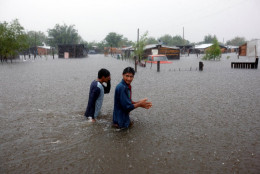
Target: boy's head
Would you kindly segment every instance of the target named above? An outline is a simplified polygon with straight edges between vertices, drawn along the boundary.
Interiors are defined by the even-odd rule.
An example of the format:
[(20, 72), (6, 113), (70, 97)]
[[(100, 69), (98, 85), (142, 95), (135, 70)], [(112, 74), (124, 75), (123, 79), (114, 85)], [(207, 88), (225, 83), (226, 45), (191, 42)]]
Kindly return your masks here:
[(124, 69), (123, 72), (123, 79), (126, 83), (126, 84), (130, 85), (133, 79), (135, 74), (135, 70), (131, 67), (128, 67)]
[(127, 73), (132, 73), (134, 77), (135, 73), (135, 71), (132, 67), (128, 67), (123, 70), (123, 75)]
[(98, 79), (101, 79), (103, 83), (104, 82), (108, 82), (110, 79), (110, 72), (106, 69), (103, 68), (99, 70), (98, 75)]

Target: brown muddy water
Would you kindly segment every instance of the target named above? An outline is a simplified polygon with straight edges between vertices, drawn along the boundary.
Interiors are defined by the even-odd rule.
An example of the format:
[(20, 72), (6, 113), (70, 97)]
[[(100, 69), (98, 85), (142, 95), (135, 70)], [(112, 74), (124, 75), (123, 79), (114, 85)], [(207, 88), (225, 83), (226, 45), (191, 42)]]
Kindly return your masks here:
[[(204, 72), (197, 71), (200, 59), (193, 55), (185, 56), (169, 65), (161, 65), (161, 72), (156, 72), (156, 66), (138, 67), (138, 71), (132, 84), (133, 88), (133, 101), (146, 97), (153, 102), (153, 107), (149, 110), (139, 108), (131, 112), (130, 116), (135, 122), (134, 127), (123, 131), (119, 131), (111, 127), (113, 107), (113, 98), (115, 87), (121, 80), (123, 69), (128, 66), (134, 66), (132, 62), (119, 60), (101, 55), (91, 55), (87, 58), (81, 59), (57, 59), (48, 58), (0, 64), (0, 173), (127, 173), (144, 173), (148, 174), (167, 173), (175, 174), (188, 173), (260, 173), (260, 70), (244, 69), (231, 69), (230, 61), (254, 61), (253, 58), (242, 57), (238, 60), (236, 54), (227, 54), (222, 56), (222, 61), (204, 61)], [(97, 76), (98, 70), (103, 67), (109, 69), (111, 73), (112, 82), (111, 93), (105, 95), (101, 115), (96, 123), (88, 123), (83, 116), (88, 100), (89, 85)]]

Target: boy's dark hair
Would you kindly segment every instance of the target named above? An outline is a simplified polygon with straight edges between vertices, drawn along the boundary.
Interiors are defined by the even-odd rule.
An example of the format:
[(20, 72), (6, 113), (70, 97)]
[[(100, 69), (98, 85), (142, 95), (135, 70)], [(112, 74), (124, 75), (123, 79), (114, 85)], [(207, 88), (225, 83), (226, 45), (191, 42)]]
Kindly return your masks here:
[(99, 70), (98, 75), (99, 80), (100, 79), (104, 76), (105, 78), (110, 76), (110, 72), (106, 69), (103, 68)]
[(133, 73), (131, 74), (135, 75), (135, 71), (132, 67), (128, 67), (123, 70), (123, 75), (127, 73)]

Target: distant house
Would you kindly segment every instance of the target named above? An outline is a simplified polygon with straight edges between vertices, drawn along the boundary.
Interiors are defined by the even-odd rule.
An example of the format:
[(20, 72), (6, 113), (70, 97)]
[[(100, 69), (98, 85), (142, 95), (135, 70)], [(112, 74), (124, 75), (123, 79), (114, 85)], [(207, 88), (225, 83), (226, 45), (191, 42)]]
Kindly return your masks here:
[(144, 59), (145, 59), (149, 56), (147, 55), (155, 54), (159, 54), (166, 55), (168, 59), (180, 59), (180, 49), (177, 47), (172, 47), (160, 44), (153, 44), (149, 45), (146, 45), (144, 48)]
[(98, 54), (103, 53), (103, 49), (102, 51), (98, 46), (92, 46), (87, 48), (90, 50), (88, 50), (88, 54)]
[(209, 44), (208, 44), (195, 45), (195, 47), (193, 48), (201, 53), (205, 53), (207, 49), (211, 47), (213, 44), (211, 43)]
[[(168, 59), (180, 59), (180, 49), (176, 47), (172, 47), (160, 44), (153, 44), (149, 45), (146, 45), (144, 48), (144, 53), (143, 58), (145, 59), (149, 56), (147, 55), (159, 54), (166, 55)], [(126, 47), (121, 49), (124, 56), (129, 57), (134, 54), (134, 49), (131, 45), (130, 47)]]
[(37, 47), (38, 55), (48, 55), (52, 54), (52, 50), (50, 46), (46, 46), (44, 43), (44, 46), (39, 46)]
[(94, 50), (90, 50), (89, 49), (88, 54), (96, 54), (96, 51)]
[[(207, 44), (195, 45), (194, 49), (198, 52), (199, 51), (201, 53), (205, 53), (207, 49), (208, 49), (214, 44), (211, 43)], [(227, 51), (227, 47), (226, 47), (223, 45), (219, 44), (219, 46), (221, 50), (222, 53), (225, 53)]]
[(239, 46), (237, 46), (227, 45), (227, 52), (230, 53), (236, 52), (237, 53), (239, 49)]
[(220, 47), (222, 53), (227, 53), (227, 47), (221, 44), (219, 44), (219, 48)]
[(86, 49), (84, 45), (85, 44), (65, 44), (63, 45), (58, 45), (58, 54), (59, 58), (80, 58), (87, 57), (88, 53), (87, 47)]
[(176, 47), (180, 48), (182, 54), (189, 53), (193, 47), (193, 45), (177, 45)]
[(31, 47), (23, 52), (23, 54), (28, 55), (32, 54), (33, 56), (34, 54), (37, 55), (41, 56), (45, 55), (49, 55), (53, 53), (53, 49), (49, 46), (46, 46), (44, 43), (44, 46), (41, 46)]
[(131, 46), (127, 47), (125, 47), (121, 49), (124, 57), (128, 57), (128, 58), (132, 56), (134, 53), (134, 48)]
[(104, 54), (107, 56), (109, 54), (113, 56), (115, 55), (119, 55), (120, 54), (121, 55), (122, 54), (122, 50), (120, 48), (110, 47), (104, 47)]

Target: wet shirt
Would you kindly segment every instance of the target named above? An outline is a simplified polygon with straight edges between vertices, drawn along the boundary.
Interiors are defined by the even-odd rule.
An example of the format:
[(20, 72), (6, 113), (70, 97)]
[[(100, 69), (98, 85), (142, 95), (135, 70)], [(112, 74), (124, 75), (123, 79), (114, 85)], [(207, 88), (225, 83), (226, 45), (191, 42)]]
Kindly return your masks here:
[(86, 117), (89, 117), (96, 118), (100, 112), (102, 106), (104, 95), (104, 93), (109, 93), (110, 89), (110, 81), (109, 84), (108, 83), (107, 87), (103, 86), (101, 83), (95, 80), (91, 83), (89, 94), (89, 98), (87, 108), (85, 114)]
[(125, 82), (123, 79), (117, 86), (115, 90), (114, 101), (113, 121), (114, 124), (119, 124), (117, 125), (121, 128), (125, 128), (129, 127), (130, 123), (129, 113), (134, 109), (134, 105), (132, 104), (131, 97), (131, 91), (129, 87)]

